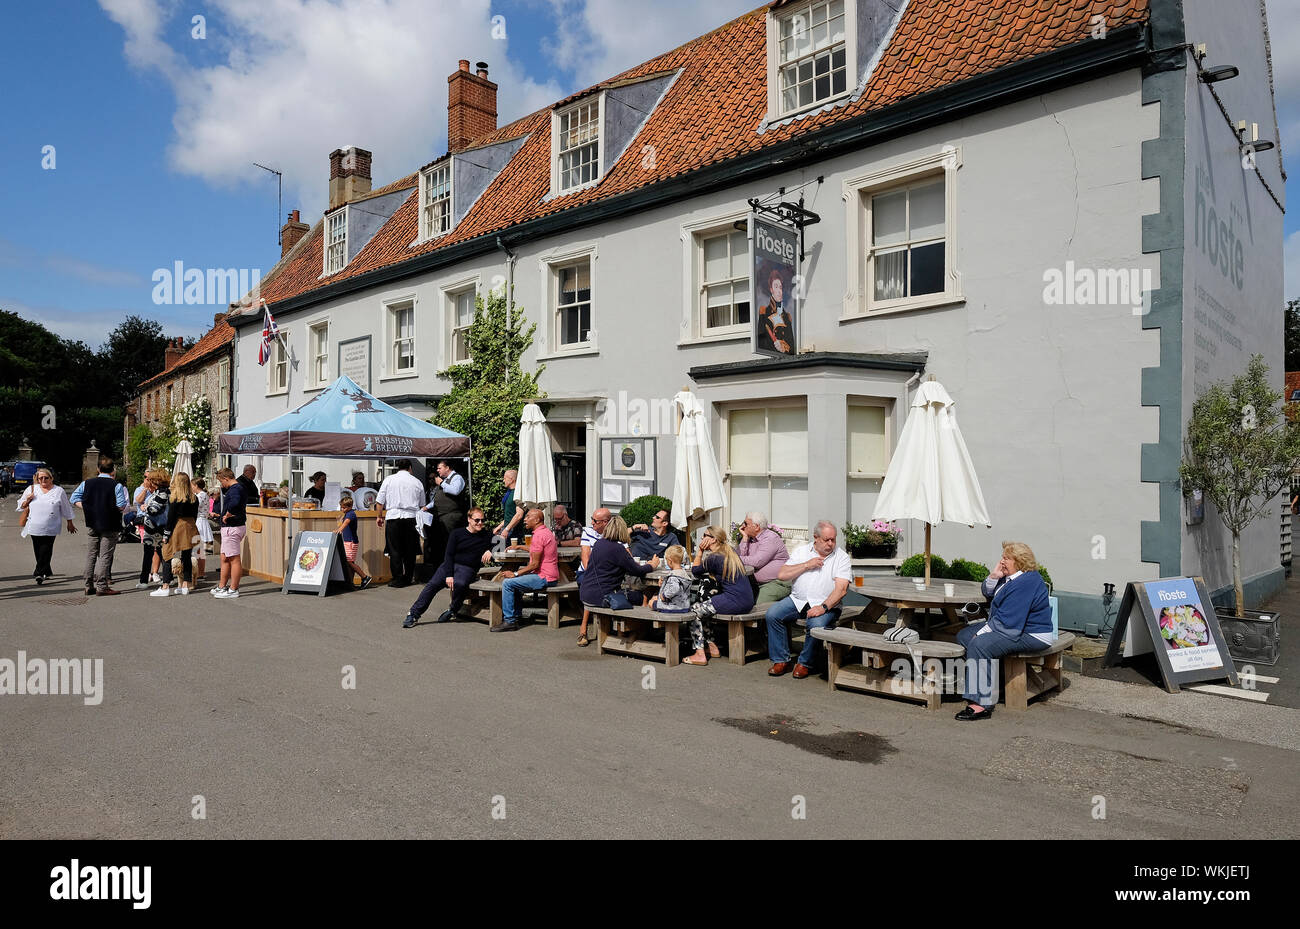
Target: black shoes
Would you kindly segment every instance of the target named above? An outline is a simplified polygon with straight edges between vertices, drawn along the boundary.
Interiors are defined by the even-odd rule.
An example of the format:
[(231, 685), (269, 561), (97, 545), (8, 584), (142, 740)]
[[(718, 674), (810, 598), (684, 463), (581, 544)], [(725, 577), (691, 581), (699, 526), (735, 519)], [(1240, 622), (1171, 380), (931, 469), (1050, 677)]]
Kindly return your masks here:
[(453, 610), (447, 609), (440, 614), (437, 620), (438, 623), (445, 623), (451, 621), (453, 614)]
[(373, 578), (370, 576), (365, 576), (362, 580), (359, 586), (362, 591), (371, 585)]
[(501, 623), (490, 627), (490, 632), (509, 632), (518, 630), (520, 626), (519, 622), (504, 621)]
[(985, 706), (981, 712), (975, 712), (969, 704), (954, 716), (957, 721), (978, 721), (990, 718), (993, 714), (993, 709)]
[(402, 628), (410, 628), (417, 624), (418, 620), (413, 614), (408, 614), (405, 618), (402, 624)]

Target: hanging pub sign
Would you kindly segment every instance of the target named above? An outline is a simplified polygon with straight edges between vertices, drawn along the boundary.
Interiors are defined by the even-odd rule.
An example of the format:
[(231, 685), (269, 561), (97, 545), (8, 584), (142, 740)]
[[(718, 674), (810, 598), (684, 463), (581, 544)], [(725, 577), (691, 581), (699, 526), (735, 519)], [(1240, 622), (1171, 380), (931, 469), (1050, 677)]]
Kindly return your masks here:
[(755, 353), (772, 357), (794, 356), (797, 352), (798, 322), (798, 284), (800, 244), (798, 229), (750, 214), (751, 270), (750, 291), (753, 303), (758, 309), (752, 320), (752, 349)]
[(341, 535), (333, 532), (303, 531), (296, 536), (293, 549), (285, 571), (282, 593), (305, 592), (326, 596), (330, 581), (343, 581), (351, 588), (353, 572), (344, 552)]
[(1167, 691), (1177, 693), (1182, 684), (1226, 678), (1234, 687), (1237, 682), (1234, 666), (1203, 579), (1197, 577), (1128, 583), (1102, 667), (1111, 667), (1118, 659), (1122, 641), (1124, 658), (1154, 651)]

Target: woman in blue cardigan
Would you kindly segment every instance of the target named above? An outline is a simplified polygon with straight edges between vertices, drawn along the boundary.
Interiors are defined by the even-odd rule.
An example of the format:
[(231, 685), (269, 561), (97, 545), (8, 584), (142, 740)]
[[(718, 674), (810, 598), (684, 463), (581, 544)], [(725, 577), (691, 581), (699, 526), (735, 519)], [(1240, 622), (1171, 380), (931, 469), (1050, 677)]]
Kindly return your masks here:
[(1032, 551), (1025, 543), (1004, 542), (1001, 559), (984, 584), (984, 593), (992, 598), (987, 621), (969, 625), (958, 633), (956, 640), (966, 648), (966, 699), (969, 705), (955, 715), (958, 721), (976, 721), (990, 718), (997, 702), (1000, 673), (998, 657), (1012, 653), (1041, 651), (1054, 643), (1056, 637), (1052, 627), (1048, 591)]

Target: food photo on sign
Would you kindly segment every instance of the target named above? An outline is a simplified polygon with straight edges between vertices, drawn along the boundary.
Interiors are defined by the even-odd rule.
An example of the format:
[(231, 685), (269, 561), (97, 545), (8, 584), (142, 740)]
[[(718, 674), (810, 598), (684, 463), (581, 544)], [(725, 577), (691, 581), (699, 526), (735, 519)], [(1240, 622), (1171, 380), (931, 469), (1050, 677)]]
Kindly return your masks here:
[(1146, 592), (1157, 619), (1160, 635), (1174, 671), (1179, 672), (1198, 669), (1220, 667), (1222, 661), (1196, 587), (1189, 578), (1164, 582), (1150, 582), (1146, 584)]
[(327, 559), (327, 545), (309, 545), (304, 544), (299, 550), (298, 556), (294, 564), (292, 576), (290, 583), (295, 584), (318, 584)]

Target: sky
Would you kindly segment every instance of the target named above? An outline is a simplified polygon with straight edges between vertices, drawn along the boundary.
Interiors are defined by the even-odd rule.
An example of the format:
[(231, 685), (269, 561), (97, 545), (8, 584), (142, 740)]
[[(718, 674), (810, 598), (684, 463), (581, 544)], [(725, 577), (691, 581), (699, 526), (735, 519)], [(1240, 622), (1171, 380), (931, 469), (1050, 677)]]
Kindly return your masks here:
[[(228, 268), (266, 274), (279, 258), (278, 234), (285, 212), (299, 208), (303, 221), (314, 225), (326, 204), (329, 151), (352, 144), (372, 151), (375, 187), (405, 175), (446, 151), (446, 78), (462, 59), (486, 62), (498, 89), (499, 126), (696, 37), (761, 4), (756, 0), (447, 0), (190, 0), (48, 0), (7, 5), (0, 79), (9, 90), (0, 138), (0, 305), (96, 348), (128, 313), (160, 320), (169, 335), (199, 336), (228, 300), (196, 306), (157, 303), (157, 274), (192, 268)], [(1279, 121), (1292, 204), (1300, 175), (1300, 0), (1267, 0)], [(1285, 218), (1286, 296), (1300, 298), (1300, 209)], [(254, 162), (282, 171), (283, 209), (277, 208), (277, 179)]]

